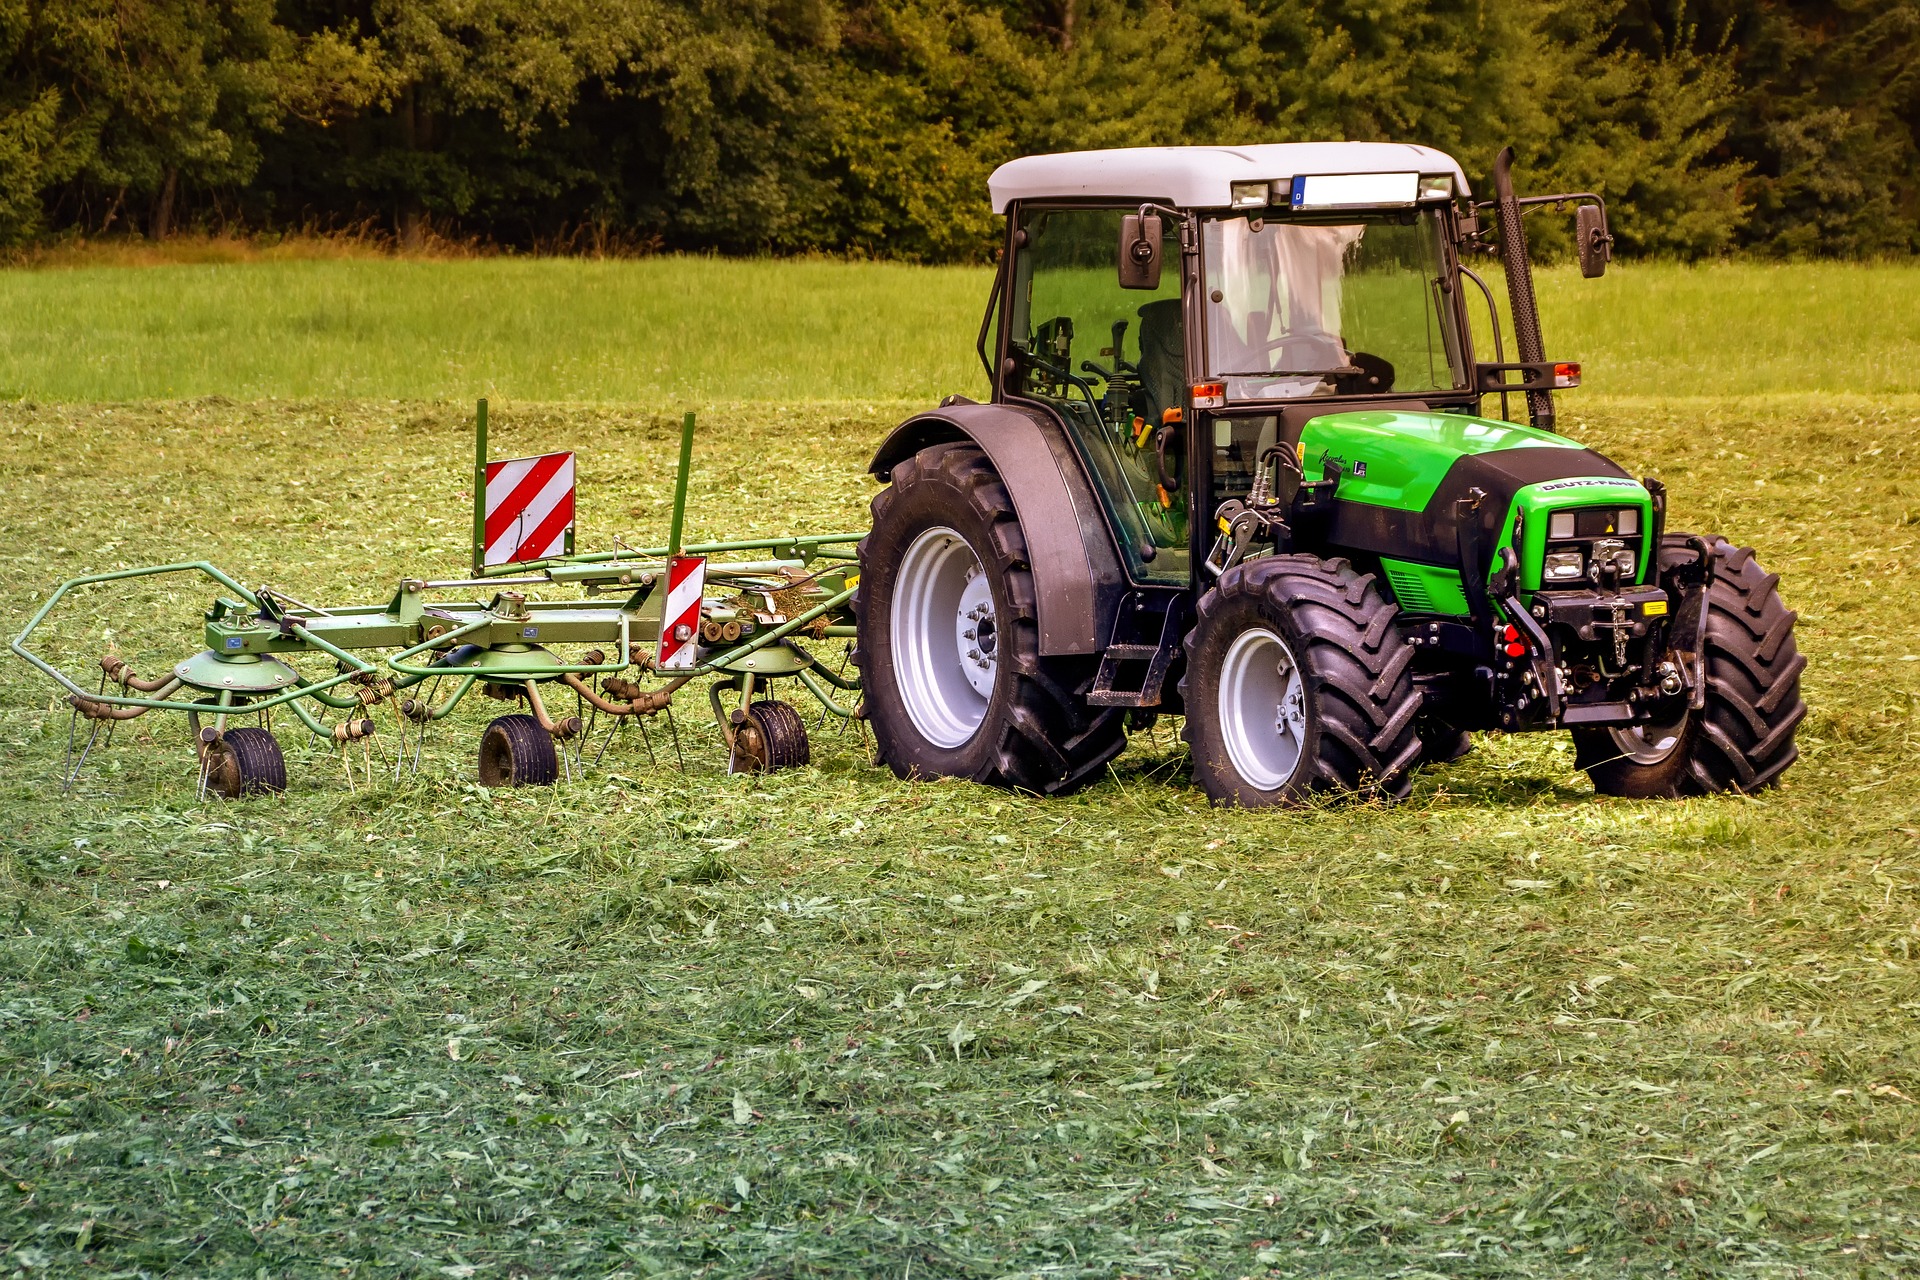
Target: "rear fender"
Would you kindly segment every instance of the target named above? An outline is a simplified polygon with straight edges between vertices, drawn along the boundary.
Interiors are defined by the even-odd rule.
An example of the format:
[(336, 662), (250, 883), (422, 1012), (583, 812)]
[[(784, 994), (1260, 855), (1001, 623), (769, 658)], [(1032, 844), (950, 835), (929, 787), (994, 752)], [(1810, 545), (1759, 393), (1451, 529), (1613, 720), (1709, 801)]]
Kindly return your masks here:
[(1109, 642), (1115, 613), (1127, 586), (1118, 553), (1090, 485), (1062, 428), (1044, 413), (1008, 404), (953, 404), (910, 418), (892, 431), (875, 454), (868, 470), (884, 484), (896, 464), (930, 445), (966, 440), (978, 446), (995, 466), (1020, 519), (1037, 591), (1041, 654), (1050, 656), (1101, 652)]

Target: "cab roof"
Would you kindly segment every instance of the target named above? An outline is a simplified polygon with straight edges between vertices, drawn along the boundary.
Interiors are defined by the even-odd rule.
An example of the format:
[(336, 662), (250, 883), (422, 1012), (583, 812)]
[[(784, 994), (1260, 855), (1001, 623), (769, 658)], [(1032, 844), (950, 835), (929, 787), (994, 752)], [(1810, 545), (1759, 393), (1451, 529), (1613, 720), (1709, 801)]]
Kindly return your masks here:
[(1061, 153), (1023, 157), (999, 166), (988, 180), (994, 211), (1003, 214), (1011, 202), (1044, 199), (1113, 197), (1128, 201), (1158, 200), (1180, 208), (1230, 208), (1233, 182), (1286, 181), (1298, 175), (1411, 172), (1453, 175), (1457, 195), (1470, 194), (1465, 174), (1452, 156), (1420, 145), (1370, 142), (1310, 142), (1238, 146), (1188, 146), (1133, 148)]

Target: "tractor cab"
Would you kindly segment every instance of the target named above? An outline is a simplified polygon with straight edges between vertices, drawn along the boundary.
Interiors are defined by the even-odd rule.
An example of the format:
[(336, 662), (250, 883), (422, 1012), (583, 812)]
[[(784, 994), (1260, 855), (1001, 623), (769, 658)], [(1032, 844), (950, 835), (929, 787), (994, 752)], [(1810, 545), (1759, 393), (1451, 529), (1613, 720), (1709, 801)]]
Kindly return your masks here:
[(1472, 414), (1491, 387), (1578, 383), (1577, 365), (1510, 367), (1501, 350), (1491, 365), (1477, 366), (1465, 281), (1492, 311), (1492, 298), (1461, 258), (1485, 247), (1466, 175), (1452, 157), (1425, 147), (1374, 142), (1227, 147), (1152, 148), (1023, 158), (1000, 167), (990, 182), (995, 208), (1007, 216), (1006, 265), (996, 292), (998, 359), (989, 362), (996, 402), (1041, 402), (1066, 423), (1092, 474), (1133, 576), (1140, 582), (1194, 585), (1214, 538), (1209, 518), (1222, 502), (1248, 497), (1262, 457), (1278, 445), (1298, 455), (1303, 425), (1317, 415), (1376, 406)]

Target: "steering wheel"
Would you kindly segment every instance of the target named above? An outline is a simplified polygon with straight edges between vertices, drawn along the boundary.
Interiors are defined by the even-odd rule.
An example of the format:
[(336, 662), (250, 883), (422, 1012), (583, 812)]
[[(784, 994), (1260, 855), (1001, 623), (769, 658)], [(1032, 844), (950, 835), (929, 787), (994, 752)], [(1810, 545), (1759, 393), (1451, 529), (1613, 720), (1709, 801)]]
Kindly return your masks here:
[(1337, 354), (1344, 350), (1337, 336), (1323, 332), (1306, 333), (1286, 332), (1273, 342), (1268, 351), (1267, 360), (1269, 367), (1279, 369), (1307, 369), (1328, 367), (1328, 350), (1335, 352), (1335, 360), (1345, 358)]

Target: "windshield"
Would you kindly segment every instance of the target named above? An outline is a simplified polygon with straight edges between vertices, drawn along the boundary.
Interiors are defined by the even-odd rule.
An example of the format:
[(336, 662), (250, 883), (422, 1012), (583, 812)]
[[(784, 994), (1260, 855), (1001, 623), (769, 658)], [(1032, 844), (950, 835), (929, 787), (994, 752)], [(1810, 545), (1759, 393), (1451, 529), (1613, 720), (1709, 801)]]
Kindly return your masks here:
[(1342, 394), (1417, 393), (1465, 386), (1466, 378), (1445, 293), (1440, 219), (1436, 213), (1406, 210), (1305, 221), (1239, 217), (1209, 221), (1204, 228), (1208, 370), (1212, 379), (1226, 381), (1228, 399), (1279, 399)]

